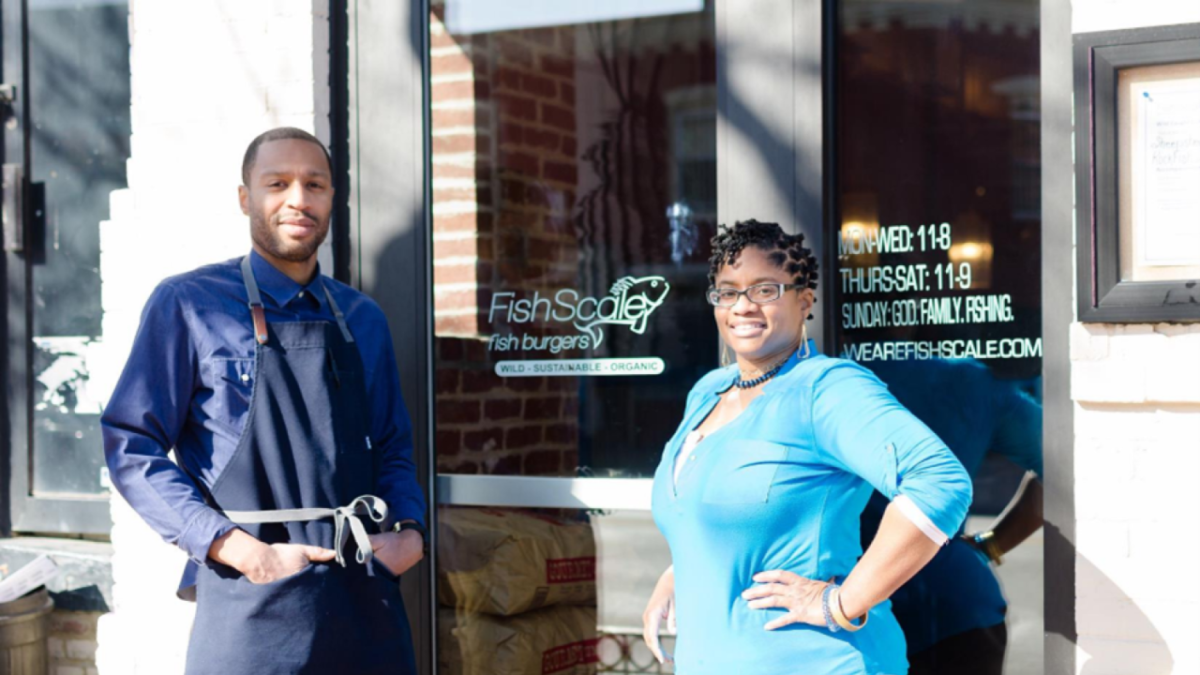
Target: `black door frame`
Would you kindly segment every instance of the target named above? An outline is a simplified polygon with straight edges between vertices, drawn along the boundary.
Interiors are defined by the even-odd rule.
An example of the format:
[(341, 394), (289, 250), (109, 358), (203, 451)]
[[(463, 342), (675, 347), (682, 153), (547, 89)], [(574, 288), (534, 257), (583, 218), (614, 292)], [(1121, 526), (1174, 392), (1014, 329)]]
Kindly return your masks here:
[(346, 183), (337, 185), (347, 200), (335, 212), (343, 224), (335, 229), (335, 268), (340, 278), (376, 299), (388, 320), (399, 367), (401, 387), (412, 421), (418, 477), (426, 494), (430, 553), (423, 562), (402, 577), (401, 587), (412, 630), (419, 672), (434, 673), (436, 599), (434, 595), (436, 548), (434, 461), (432, 455), (433, 403), (432, 305), (430, 147), (427, 137), (429, 96), (428, 69), (429, 0), (399, 3), (394, 0), (331, 0), (332, 154)]
[[(8, 251), (6, 246), (2, 257), (3, 270), (0, 274), (5, 283), (0, 318), (6, 338), (0, 350), (0, 358), (5, 374), (4, 405), (0, 406), (0, 457), (1, 467), (11, 470), (8, 480), (0, 480), (0, 535), (11, 536), (15, 502), (13, 495), (23, 494), (25, 481), (19, 485), (17, 476), (27, 472), (27, 462), (22, 452), (14, 452), (14, 440), (27, 438), (28, 424), (24, 416), (13, 416), (10, 401), (23, 399), (28, 386), (29, 368), (21, 347), (27, 331), (23, 302), (14, 303), (10, 299), (14, 293), (23, 293), (26, 282), (23, 272), (25, 266), (19, 254)], [(4, 129), (0, 160), (23, 167), (28, 165), (28, 155), (21, 126), (27, 114), (22, 88), (25, 81), (25, 57), (26, 47), (23, 2), (7, 2), (0, 5), (0, 80), (14, 86), (11, 90), (14, 100), (10, 108), (3, 111)], [(24, 240), (26, 232), (25, 223), (3, 223), (5, 242), (14, 237)], [(9, 115), (16, 119), (17, 128), (9, 128)], [(22, 184), (20, 197), (27, 196)], [(11, 188), (4, 185), (5, 197)]]
[(1070, 396), (1069, 330), (1075, 318), (1073, 253), (1074, 211), (1072, 132), (1073, 53), (1071, 0), (1040, 0), (1041, 74), (1041, 141), (1042, 241), (1044, 528), (1044, 658), (1046, 675), (1066, 675), (1076, 673), (1075, 559), (1074, 456), (1073, 406)]

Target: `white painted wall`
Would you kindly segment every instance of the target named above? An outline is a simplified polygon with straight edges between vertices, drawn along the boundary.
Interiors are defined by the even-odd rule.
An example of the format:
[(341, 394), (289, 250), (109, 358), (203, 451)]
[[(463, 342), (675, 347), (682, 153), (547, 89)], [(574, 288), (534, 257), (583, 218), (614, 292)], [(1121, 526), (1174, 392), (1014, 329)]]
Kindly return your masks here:
[(1075, 401), (1075, 472), (1078, 671), (1086, 675), (1200, 673), (1200, 576), (1193, 571), (1200, 556), (1200, 539), (1188, 534), (1200, 516), (1200, 491), (1195, 484), (1200, 472), (1200, 328), (1174, 325), (1076, 325), (1071, 328), (1072, 396)]
[[(1074, 323), (1071, 337), (1072, 397), (1075, 402), (1075, 455), (1077, 672), (1087, 675), (1154, 675), (1200, 673), (1200, 576), (1194, 571), (1200, 557), (1200, 539), (1192, 535), (1200, 513), (1200, 370), (1200, 327), (1175, 325), (1102, 325)], [(1080, 33), (1200, 22), (1200, 0), (1073, 0), (1073, 32)]]
[(1072, 0), (1072, 24), (1074, 33), (1093, 32), (1189, 23), (1200, 23), (1200, 3), (1195, 0)]
[[(236, 204), (241, 160), (248, 141), (268, 128), (287, 125), (308, 129), (328, 141), (328, 3), (316, 0), (137, 0), (131, 3), (132, 151), (128, 166), (128, 188), (112, 194), (111, 219), (101, 225), (101, 263), (104, 342), (91, 374), (97, 389), (107, 400), (128, 354), (145, 299), (161, 278), (244, 253), (249, 249), (248, 223)], [(112, 500), (114, 560), (114, 611), (100, 619), (97, 664), (102, 675), (169, 675), (181, 672), (194, 606), (175, 599), (174, 592), (186, 558), (180, 551), (162, 542), (118, 496)]]

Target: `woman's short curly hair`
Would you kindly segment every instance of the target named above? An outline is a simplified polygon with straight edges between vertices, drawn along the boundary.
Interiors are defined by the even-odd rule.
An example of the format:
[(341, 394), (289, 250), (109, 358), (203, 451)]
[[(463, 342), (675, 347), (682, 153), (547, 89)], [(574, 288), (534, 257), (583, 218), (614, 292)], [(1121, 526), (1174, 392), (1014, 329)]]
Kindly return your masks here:
[(716, 235), (711, 241), (713, 251), (708, 278), (710, 287), (715, 285), (715, 279), (721, 268), (736, 261), (742, 251), (748, 247), (754, 247), (764, 252), (772, 263), (793, 277), (793, 283), (812, 290), (817, 289), (818, 261), (811, 249), (804, 247), (804, 234), (788, 235), (777, 223), (761, 222), (751, 219), (737, 222), (732, 228), (721, 224)]

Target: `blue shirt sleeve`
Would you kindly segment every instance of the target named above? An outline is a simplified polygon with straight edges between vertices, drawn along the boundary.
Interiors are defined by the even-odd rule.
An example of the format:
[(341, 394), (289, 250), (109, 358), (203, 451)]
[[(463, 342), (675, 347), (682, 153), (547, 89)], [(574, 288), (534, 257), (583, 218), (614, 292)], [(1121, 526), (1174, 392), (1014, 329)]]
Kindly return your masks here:
[(992, 409), (996, 411), (995, 429), (989, 450), (1007, 458), (1025, 470), (1035, 472), (1040, 480), (1043, 470), (1043, 450), (1042, 441), (1043, 423), (1042, 408), (1032, 397), (1018, 388), (1015, 383), (1007, 381), (995, 381)]
[(101, 419), (106, 459), (113, 485), (139, 515), (166, 541), (182, 548), (194, 561), (205, 565), (209, 548), (215, 540), (236, 527), (225, 516), (208, 506), (196, 484), (169, 456), (185, 424), (197, 380), (198, 357), (182, 307), (172, 286), (163, 283), (153, 292), (144, 309), (128, 361)]
[(972, 484), (969, 476), (957, 458), (929, 428), (896, 401), (879, 379), (858, 365), (846, 362), (832, 367), (814, 381), (812, 396), (812, 416), (815, 447), (835, 466), (861, 477), (890, 500), (902, 494), (914, 503), (942, 533), (952, 537), (964, 520), (972, 498)]
[(426, 507), (423, 492), (417, 480), (413, 443), (413, 427), (400, 389), (399, 374), (389, 329), (381, 314), (375, 329), (382, 331), (377, 359), (363, 364), (369, 374), (368, 396), (372, 402), (371, 435), (372, 444), (381, 455), (380, 472), (378, 479), (378, 496), (387, 501), (393, 521), (414, 520), (424, 526)]

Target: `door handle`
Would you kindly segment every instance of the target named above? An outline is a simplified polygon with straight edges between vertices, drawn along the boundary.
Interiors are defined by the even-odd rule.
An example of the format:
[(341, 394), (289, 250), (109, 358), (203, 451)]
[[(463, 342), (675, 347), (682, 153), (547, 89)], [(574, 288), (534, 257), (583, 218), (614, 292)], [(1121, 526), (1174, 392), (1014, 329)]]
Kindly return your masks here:
[(7, 83), (0, 83), (0, 122), (5, 121), (14, 116), (17, 97), (17, 89), (16, 85)]
[(5, 252), (22, 252), (25, 247), (24, 188), (22, 165), (11, 163), (3, 165), (0, 174), (0, 220), (0, 227), (3, 231), (3, 247)]

